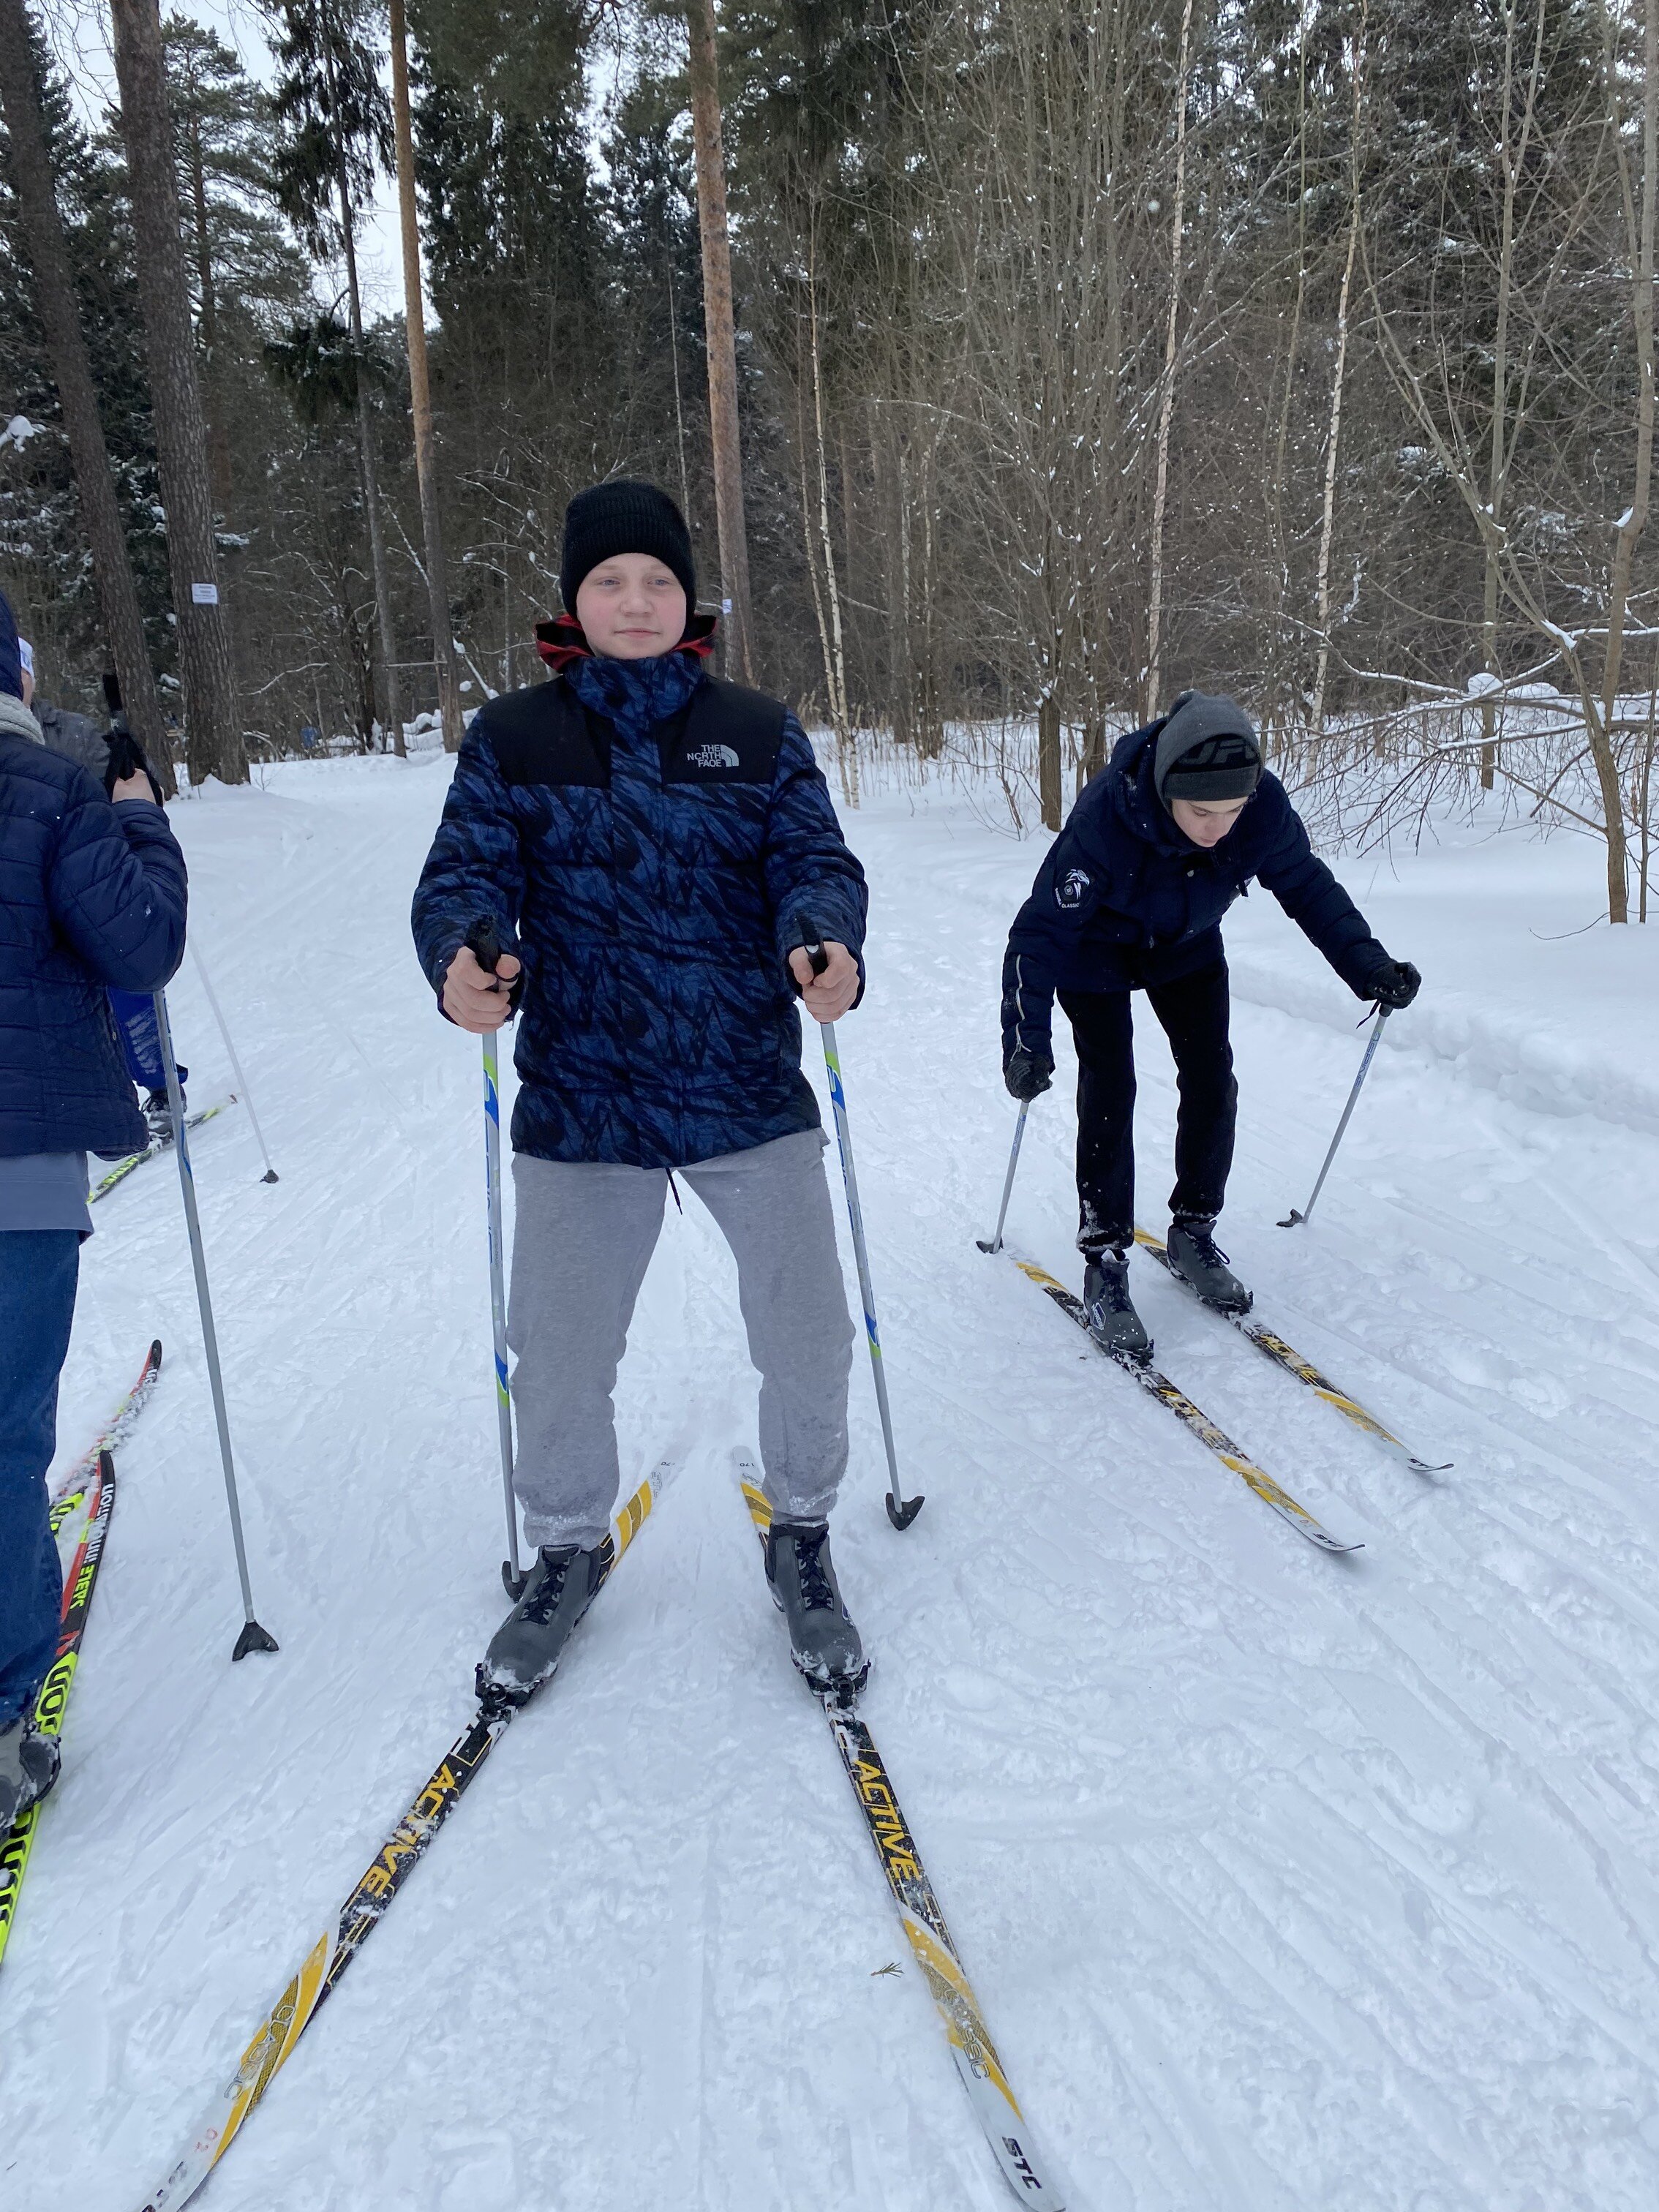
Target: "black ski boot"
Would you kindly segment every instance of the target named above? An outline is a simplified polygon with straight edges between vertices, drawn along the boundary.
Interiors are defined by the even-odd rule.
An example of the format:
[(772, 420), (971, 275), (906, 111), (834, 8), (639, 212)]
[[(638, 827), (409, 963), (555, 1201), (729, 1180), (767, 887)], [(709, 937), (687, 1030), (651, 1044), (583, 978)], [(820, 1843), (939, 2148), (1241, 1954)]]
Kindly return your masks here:
[(169, 1100), (166, 1089), (153, 1089), (146, 1094), (142, 1109), (151, 1141), (164, 1144), (172, 1142), (173, 1128)]
[(1087, 1258), (1083, 1297), (1089, 1331), (1104, 1351), (1143, 1364), (1151, 1358), (1153, 1346), (1131, 1300), (1127, 1283), (1128, 1261), (1123, 1250), (1111, 1248)]
[(1166, 1247), (1171, 1272), (1194, 1289), (1202, 1302), (1222, 1314), (1240, 1315), (1249, 1310), (1254, 1296), (1231, 1271), (1226, 1255), (1219, 1250), (1213, 1239), (1213, 1218), (1187, 1217), (1173, 1219)]
[(481, 1698), (493, 1693), (511, 1705), (523, 1703), (554, 1674), (566, 1642), (596, 1595), (611, 1563), (612, 1546), (608, 1535), (598, 1547), (586, 1550), (574, 1546), (541, 1547), (524, 1595), (493, 1637), (477, 1674)]
[(49, 1794), (58, 1776), (60, 1753), (58, 1739), (40, 1733), (30, 1719), (19, 1719), (0, 1732), (0, 1838), (3, 1837), (19, 1816)]
[(868, 1671), (860, 1637), (842, 1599), (830, 1550), (827, 1522), (774, 1519), (767, 1533), (764, 1564), (774, 1601), (787, 1622), (794, 1663), (815, 1691), (847, 1700), (861, 1688)]

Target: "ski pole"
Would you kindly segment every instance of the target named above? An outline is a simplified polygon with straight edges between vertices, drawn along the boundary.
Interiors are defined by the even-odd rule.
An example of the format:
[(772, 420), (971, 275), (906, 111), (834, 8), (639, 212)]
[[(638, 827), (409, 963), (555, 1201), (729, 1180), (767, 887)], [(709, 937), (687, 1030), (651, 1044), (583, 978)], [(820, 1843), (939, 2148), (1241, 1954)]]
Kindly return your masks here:
[(1305, 1210), (1291, 1209), (1290, 1214), (1276, 1224), (1286, 1228), (1306, 1222), (1310, 1218), (1356, 1105), (1378, 1047), (1390, 1009), (1379, 1004), (1375, 1010), (1375, 1026), (1346, 1103)]
[(225, 1397), (191, 1168), (182, 1097), (164, 993), (153, 994), (158, 1035), (166, 1073), (170, 1113), (196, 1287), (245, 1620), (232, 1654), (234, 1662), (252, 1651), (276, 1652), (278, 1644), (255, 1618)]
[[(831, 1021), (819, 1024), (841, 1160), (874, 1382), (889, 1469), (890, 1486), (885, 1502), (888, 1516), (896, 1529), (905, 1529), (914, 1522), (926, 1499), (921, 1493), (907, 1501), (902, 1495), (872, 1291), (835, 1025)], [(803, 945), (814, 975), (823, 975), (830, 963), (821, 934), (805, 913), (796, 918), (805, 941)]]
[[(515, 1603), (522, 1595), (528, 1577), (520, 1563), (514, 1473), (514, 1448), (507, 1366), (507, 1322), (501, 1176), (498, 1060), (495, 1032), (485, 1032), (481, 1039), (484, 1100), (488, 1225), (496, 1413), (508, 1551), (501, 1569), (504, 1587)], [(465, 941), (481, 968), (493, 975), (503, 951), (495, 921), (485, 916), (474, 922)]]
[(280, 1179), (272, 1165), (247, 1081), (216, 994), (193, 939), (189, 947), (200, 981), (222, 1036), (238, 1087), (238, 1097), (246, 1103), (267, 1170), (261, 1179), (265, 1184), (274, 1184)]
[(994, 1254), (1002, 1249), (1004, 1229), (1030, 1101), (1022, 1101), (1013, 1137), (995, 1230), (992, 1240), (976, 1240), (979, 1249), (987, 1254)]

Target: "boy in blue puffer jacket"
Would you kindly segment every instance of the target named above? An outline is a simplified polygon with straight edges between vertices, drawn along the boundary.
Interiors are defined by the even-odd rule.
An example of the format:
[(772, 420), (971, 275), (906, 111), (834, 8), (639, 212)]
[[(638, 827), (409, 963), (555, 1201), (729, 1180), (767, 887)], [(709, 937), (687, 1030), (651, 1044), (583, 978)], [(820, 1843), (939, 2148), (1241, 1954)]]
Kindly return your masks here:
[[(547, 1677), (604, 1575), (620, 1476), (611, 1393), (675, 1171), (713, 1212), (735, 1255), (750, 1354), (761, 1375), (760, 1441), (772, 1519), (766, 1568), (801, 1671), (820, 1689), (862, 1679), (863, 1652), (836, 1583), (826, 1523), (845, 1467), (852, 1328), (836, 1251), (817, 1102), (800, 1070), (796, 994), (819, 1021), (835, 1020), (860, 995), (866, 893), (804, 731), (783, 705), (705, 673), (714, 620), (697, 617), (690, 534), (673, 501), (654, 486), (623, 479), (580, 494), (567, 514), (560, 587), (568, 614), (538, 630), (553, 680), (489, 702), (472, 720), (413, 906), (417, 952), (446, 1017), (474, 1034), (500, 1028), (523, 993), (512, 1139), (516, 1211), (508, 1328), (519, 1449), (514, 1480), (537, 1558), (524, 1597), (490, 1644), (486, 1674), (502, 1695), (520, 1698)], [(507, 952), (487, 975), (466, 942), (483, 921)], [(816, 980), (802, 945), (820, 933), (830, 964)]]
[(54, 1450), (58, 1381), (70, 1334), (82, 1240), (88, 1235), (87, 1152), (119, 1158), (143, 1146), (145, 1127), (125, 1070), (106, 994), (108, 987), (153, 993), (173, 975), (185, 946), (186, 889), (184, 860), (142, 767), (105, 792), (83, 768), (50, 750), (24, 701), (15, 623), (0, 597), (0, 1835), (56, 1778), (58, 1743), (33, 1727), (33, 1705), (55, 1651), (62, 1587), (44, 1480)]
[(1003, 975), (1002, 1017), (1005, 1082), (1014, 1097), (1028, 1103), (1049, 1087), (1054, 1069), (1050, 1020), (1055, 995), (1072, 1024), (1079, 1062), (1077, 1170), (1089, 1325), (1107, 1350), (1142, 1360), (1152, 1345), (1128, 1296), (1127, 1255), (1134, 1237), (1132, 992), (1143, 988), (1171, 1045), (1177, 1072), (1176, 1176), (1167, 1248), (1172, 1268), (1220, 1311), (1243, 1312), (1252, 1301), (1213, 1242), (1233, 1153), (1237, 1097), (1229, 1038), (1228, 975), (1219, 925), (1225, 910), (1257, 878), (1358, 996), (1395, 1010), (1409, 1005), (1421, 981), (1415, 968), (1390, 958), (1328, 867), (1316, 856), (1280, 781), (1265, 769), (1255, 727), (1232, 699), (1190, 692), (1176, 699), (1168, 716), (1126, 736), (1079, 799), (1011, 929)]

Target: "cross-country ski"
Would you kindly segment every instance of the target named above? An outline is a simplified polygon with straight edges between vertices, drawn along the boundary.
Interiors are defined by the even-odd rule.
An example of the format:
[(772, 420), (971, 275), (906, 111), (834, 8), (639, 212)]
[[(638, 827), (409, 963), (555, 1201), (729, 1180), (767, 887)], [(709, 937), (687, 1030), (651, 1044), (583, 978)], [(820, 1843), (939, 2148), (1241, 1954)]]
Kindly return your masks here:
[[(1315, 1547), (1332, 1554), (1346, 1553), (1360, 1547), (1335, 1538), (1150, 1361), (1100, 1344), (1097, 1347), (1181, 1423), (1182, 1426), (1241, 1480), (1271, 1510)], [(1014, 1257), (1017, 1267), (1087, 1334), (1095, 1335), (1085, 1302), (1034, 1262)]]
[[(1370, 1411), (1322, 1374), (1318, 1368), (1246, 1310), (1212, 1307), (1285, 1372), (1307, 1387), (1358, 1429), (1374, 1439), (1387, 1453), (1418, 1474), (1448, 1473), (1449, 1463), (1431, 1462), (1414, 1453)], [(1172, 1277), (1205, 1303), (1194, 1285), (1172, 1265), (1166, 1243), (1151, 1234), (1137, 1228), (1134, 1242), (1160, 1263)]]
[[(117, 1163), (93, 1185), (88, 1193), (88, 1204), (96, 1203), (108, 1194), (138, 1169), (161, 1154), (172, 1143), (170, 1129), (166, 1133), (153, 1135), (142, 1150)], [(214, 1105), (189, 1113), (185, 1119), (185, 1129), (192, 1131), (218, 1115), (236, 1102), (234, 1094)]]
[(1659, 2191), (1659, 562), (1654, 482), (1659, 0), (1447, 9), (993, 0), (981, 9), (180, 0), (0, 1), (0, 2191), (5, 2212), (1652, 2212)]
[[(1027, 2120), (1010, 2084), (880, 1753), (858, 1706), (862, 1678), (823, 1685), (817, 1693), (845, 1771), (853, 1788), (913, 1954), (946, 2032), (951, 2055), (1001, 2174), (1020, 2202), (1058, 2208), (1062, 2201), (1045, 2177)], [(766, 1556), (774, 1518), (758, 1468), (747, 1455), (739, 1455), (736, 1467), (744, 1502)]]

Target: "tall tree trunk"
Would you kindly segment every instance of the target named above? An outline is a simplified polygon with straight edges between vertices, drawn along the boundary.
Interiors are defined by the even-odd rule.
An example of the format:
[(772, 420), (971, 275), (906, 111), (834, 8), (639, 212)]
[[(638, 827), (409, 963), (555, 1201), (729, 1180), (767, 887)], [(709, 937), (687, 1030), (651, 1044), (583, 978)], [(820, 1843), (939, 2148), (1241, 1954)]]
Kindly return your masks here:
[(1061, 825), (1061, 792), (1060, 710), (1057, 697), (1050, 691), (1040, 702), (1037, 719), (1040, 812), (1044, 827), (1056, 831)]
[(1360, 132), (1363, 112), (1363, 82), (1366, 55), (1367, 8), (1362, 0), (1360, 23), (1353, 46), (1350, 162), (1350, 218), (1346, 259), (1339, 296), (1336, 352), (1328, 427), (1321, 532), (1316, 563), (1316, 607), (1319, 641), (1310, 724), (1314, 740), (1322, 738), (1330, 656), (1331, 601), (1330, 580), (1340, 444), (1349, 333), (1351, 292), (1361, 226)]
[(733, 306), (714, 0), (687, 0), (690, 89), (692, 106), (697, 199), (703, 270), (704, 311), (716, 510), (729, 665), (742, 681), (751, 681), (754, 659), (738, 401)]
[[(1502, 121), (1497, 154), (1504, 173), (1496, 313), (1492, 354), (1493, 392), (1488, 450), (1487, 510), (1493, 526), (1486, 540), (1483, 586), (1482, 665), (1488, 677), (1496, 678), (1501, 537), (1508, 472), (1514, 444), (1508, 433), (1509, 378), (1509, 326), (1514, 278), (1516, 205), (1534, 114), (1547, 10), (1539, 0), (1533, 53), (1519, 145), (1512, 140), (1515, 46), (1518, 0), (1504, 0)], [(1497, 757), (1495, 705), (1490, 696), (1482, 702), (1481, 787), (1492, 790)]]
[(351, 334), (358, 363), (356, 410), (362, 481), (368, 533), (376, 617), (376, 632), (384, 682), (385, 729), (392, 736), (396, 752), (404, 752), (399, 687), (374, 436), (374, 422), (363, 362), (363, 325), (356, 252), (355, 217), (344, 164), (341, 165), (337, 182)]
[(248, 768), (240, 727), (228, 629), (220, 597), (205, 430), (198, 379), (157, 0), (111, 0), (114, 57), (120, 94), (120, 129), (126, 155), (137, 276), (185, 713), (187, 754), (193, 784), (212, 775), (229, 784), (247, 781)]
[(213, 269), (204, 163), (198, 118), (191, 117), (189, 131), (188, 163), (191, 220), (199, 304), (198, 327), (209, 425), (210, 459), (214, 491), (222, 512), (228, 508), (232, 495), (230, 446), (225, 411), (216, 390), (218, 337), (216, 289)]
[(1591, 729), (1592, 756), (1601, 792), (1607, 836), (1607, 866), (1610, 922), (1628, 922), (1627, 856), (1618, 768), (1612, 741), (1636, 546), (1649, 520), (1656, 414), (1653, 289), (1656, 271), (1656, 200), (1659, 194), (1659, 0), (1643, 0), (1644, 58), (1642, 128), (1642, 190), (1633, 246), (1632, 321), (1638, 375), (1634, 479), (1631, 500), (1617, 526), (1608, 600), (1608, 629), (1599, 732)]
[(814, 247), (809, 244), (808, 273), (809, 341), (817, 471), (817, 518), (829, 618), (826, 672), (831, 715), (839, 744), (844, 750), (852, 744), (842, 607), (832, 534), (827, 467), (821, 362), (817, 312), (817, 291)]
[(1157, 714), (1161, 682), (1162, 618), (1169, 452), (1175, 391), (1186, 188), (1187, 118), (1193, 0), (1184, 0), (1176, 82), (1176, 161), (1170, 236), (1170, 287), (1163, 384), (1157, 430), (1146, 683), (1146, 711), (1149, 719)]
[(70, 268), (67, 243), (54, 191), (47, 143), (33, 74), (33, 51), (23, 0), (0, 0), (0, 111), (3, 115), (24, 240), (32, 268), (35, 301), (45, 329), (70, 453), (82, 520), (91, 550), (94, 580), (106, 640), (115, 665), (131, 728), (143, 744), (169, 795), (175, 787), (159, 697), (149, 658)]
[[(462, 733), (459, 676), (449, 614), (446, 562), (438, 495), (437, 462), (428, 372), (416, 199), (407, 62), (404, 0), (390, 0), (390, 32), (396, 159), (399, 202), (407, 347), (415, 452), (424, 543), (430, 619), (445, 749), (458, 750)], [(395, 733), (396, 750), (401, 755), (404, 749), (400, 723)]]

